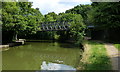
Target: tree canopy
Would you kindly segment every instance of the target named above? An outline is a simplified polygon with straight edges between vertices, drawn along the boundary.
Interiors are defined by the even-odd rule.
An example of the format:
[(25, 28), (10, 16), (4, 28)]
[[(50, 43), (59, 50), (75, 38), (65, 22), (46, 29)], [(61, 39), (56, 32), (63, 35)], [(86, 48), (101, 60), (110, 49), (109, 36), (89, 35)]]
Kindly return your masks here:
[(30, 8), (32, 7), (32, 3), (30, 2), (2, 2), (2, 19), (3, 25), (2, 23), (3, 29), (3, 30), (8, 31), (12, 31), (16, 34), (18, 34), (22, 32), (23, 34), (23, 32), (28, 33), (35, 33), (37, 31), (39, 24), (40, 23), (42, 19), (42, 15), (38, 9)]
[(66, 10), (65, 14), (66, 13), (79, 14), (83, 17), (83, 20), (86, 25), (87, 23), (87, 16), (88, 12), (91, 8), (91, 5), (80, 5), (82, 4), (78, 5), (71, 9), (67, 10)]
[(101, 29), (105, 29), (114, 28), (120, 27), (120, 23), (119, 25), (120, 21), (120, 17), (119, 13), (120, 11), (119, 6), (120, 8), (120, 3), (118, 2), (94, 2), (96, 3), (92, 3), (92, 10), (90, 11), (92, 11), (91, 15), (92, 17), (91, 18), (93, 19), (92, 22), (95, 26)]

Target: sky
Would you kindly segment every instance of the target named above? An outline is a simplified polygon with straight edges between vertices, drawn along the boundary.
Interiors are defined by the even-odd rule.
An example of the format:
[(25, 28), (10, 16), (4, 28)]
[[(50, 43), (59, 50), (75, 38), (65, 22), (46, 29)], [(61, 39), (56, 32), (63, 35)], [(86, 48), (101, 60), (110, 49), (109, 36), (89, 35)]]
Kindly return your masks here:
[(69, 9), (73, 8), (73, 7), (78, 5), (81, 4), (89, 4), (92, 2), (89, 0), (30, 0), (28, 1), (33, 2), (33, 6), (31, 7), (35, 8), (39, 8), (40, 11), (43, 15), (48, 13), (51, 12), (55, 12), (57, 14), (63, 12), (64, 12)]

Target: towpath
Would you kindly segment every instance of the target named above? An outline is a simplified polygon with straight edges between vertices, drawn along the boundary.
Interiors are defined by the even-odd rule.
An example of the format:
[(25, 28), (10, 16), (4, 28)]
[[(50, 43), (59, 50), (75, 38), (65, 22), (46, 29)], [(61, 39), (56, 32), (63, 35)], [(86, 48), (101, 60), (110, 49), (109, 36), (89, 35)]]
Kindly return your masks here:
[(119, 63), (120, 61), (120, 51), (118, 51), (117, 47), (116, 49), (114, 45), (109, 43), (105, 43), (105, 47), (107, 51), (107, 53), (110, 58), (112, 65), (112, 69), (115, 70), (119, 70), (120, 72), (120, 69), (118, 65), (120, 65)]

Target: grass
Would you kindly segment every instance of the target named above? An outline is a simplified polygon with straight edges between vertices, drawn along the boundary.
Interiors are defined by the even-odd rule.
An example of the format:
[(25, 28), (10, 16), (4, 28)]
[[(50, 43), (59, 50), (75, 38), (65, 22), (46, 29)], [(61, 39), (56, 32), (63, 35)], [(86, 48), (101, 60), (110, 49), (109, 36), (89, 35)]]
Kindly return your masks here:
[(84, 51), (87, 52), (85, 54), (87, 55), (83, 55), (83, 59), (84, 58), (83, 60), (85, 60), (81, 63), (83, 67), (83, 70), (111, 70), (111, 64), (110, 59), (107, 55), (106, 48), (105, 49), (104, 44), (91, 41), (89, 41), (88, 44), (88, 49), (89, 47), (88, 51)]
[(114, 44), (116, 48), (120, 51), (120, 44)]

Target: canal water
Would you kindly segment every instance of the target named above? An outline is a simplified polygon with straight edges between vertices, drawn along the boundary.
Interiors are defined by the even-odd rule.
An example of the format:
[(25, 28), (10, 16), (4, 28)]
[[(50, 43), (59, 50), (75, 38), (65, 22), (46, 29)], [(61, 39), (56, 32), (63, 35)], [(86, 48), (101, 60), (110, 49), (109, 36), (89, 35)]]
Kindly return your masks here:
[(81, 51), (80, 47), (77, 47), (72, 44), (66, 43), (50, 42), (26, 42), (26, 44), (21, 46), (11, 47), (6, 50), (2, 52), (2, 69), (5, 70), (41, 70), (41, 66), (43, 62), (56, 64), (60, 64), (60, 65), (62, 64), (70, 66), (74, 68), (76, 68), (80, 60), (80, 55), (82, 51)]

